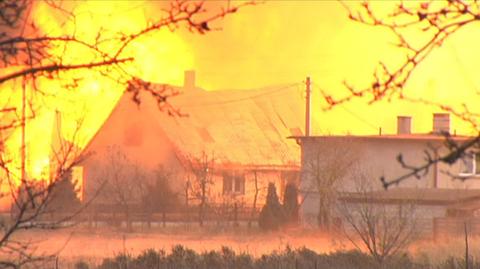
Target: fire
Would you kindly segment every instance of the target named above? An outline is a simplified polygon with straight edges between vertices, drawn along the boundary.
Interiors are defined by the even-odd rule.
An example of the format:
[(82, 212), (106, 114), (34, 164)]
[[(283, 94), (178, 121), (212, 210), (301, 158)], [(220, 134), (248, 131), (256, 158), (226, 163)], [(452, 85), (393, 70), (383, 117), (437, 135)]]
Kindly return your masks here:
[[(221, 22), (222, 31), (214, 31), (206, 37), (179, 31), (171, 32), (167, 29), (141, 38), (130, 44), (123, 55), (135, 57), (135, 61), (127, 67), (129, 73), (152, 82), (165, 82), (177, 85), (181, 84), (183, 71), (193, 68), (197, 70), (200, 85), (208, 89), (252, 88), (287, 83), (299, 82), (309, 75), (315, 85), (312, 96), (313, 134), (376, 134), (381, 126), (383, 133), (395, 133), (395, 116), (400, 115), (413, 115), (413, 132), (430, 132), (432, 112), (440, 112), (437, 108), (403, 102), (383, 102), (370, 106), (365, 104), (367, 100), (358, 100), (328, 112), (321, 111), (321, 100), (318, 87), (336, 96), (345, 94), (344, 80), (361, 87), (371, 82), (373, 72), (382, 59), (393, 65), (401, 61), (405, 55), (391, 44), (397, 41), (384, 29), (366, 26), (350, 21), (340, 2), (316, 1), (298, 3), (289, 1), (273, 1), (244, 10), (234, 19), (227, 18)], [(65, 81), (41, 80), (41, 87), (55, 94), (56, 98), (45, 98), (34, 120), (27, 125), (28, 154), (32, 168), (33, 176), (38, 176), (46, 165), (44, 161), (49, 152), (54, 110), (62, 111), (62, 132), (67, 139), (75, 129), (76, 119), (84, 118), (79, 146), (85, 144), (99, 128), (123, 92), (123, 88), (113, 81), (89, 70), (64, 73)], [(475, 33), (479, 28), (474, 26), (455, 34), (418, 67), (405, 89), (406, 93), (448, 105), (460, 106), (464, 102), (471, 110), (476, 110), (477, 92), (480, 83), (476, 74), (480, 55), (477, 50), (480, 35)], [(53, 9), (43, 1), (35, 1), (30, 16), (41, 31), (50, 35), (68, 34), (74, 32), (84, 40), (95, 40), (97, 31), (102, 30), (112, 36), (119, 32), (129, 34), (145, 27), (153, 19), (158, 19), (162, 6), (169, 4), (161, 1), (64, 1), (67, 10), (74, 8), (75, 21), (71, 20), (61, 11)], [(65, 60), (73, 63), (93, 57), (84, 47), (71, 44), (66, 50)], [(478, 130), (473, 131), (459, 120), (453, 117), (452, 129), (459, 134), (476, 134)], [(20, 136), (18, 132), (8, 140), (9, 151), (18, 155)], [(73, 78), (80, 79), (74, 90), (68, 90), (63, 83)], [(105, 41), (102, 48), (114, 50), (119, 44)], [(59, 56), (64, 52), (63, 47), (56, 47), (51, 52)], [(413, 33), (411, 38), (421, 41), (421, 33)], [(11, 101), (18, 104), (19, 98), (18, 90)], [(2, 88), (0, 103), (8, 96)], [(304, 90), (300, 88), (291, 95), (302, 95)], [(373, 4), (377, 6), (389, 11), (389, 5)], [(355, 9), (355, 3), (346, 3)]]
[[(39, 79), (37, 86), (47, 93), (45, 96), (36, 94), (34, 100), (35, 118), (27, 121), (26, 134), (27, 169), (29, 178), (38, 179), (43, 178), (50, 173), (50, 162), (55, 136), (52, 130), (55, 119), (55, 111), (60, 111), (62, 116), (60, 128), (61, 136), (67, 140), (76, 135), (75, 144), (80, 150), (95, 133), (104, 121), (123, 92), (124, 87), (113, 79), (102, 75), (96, 70), (87, 70), (83, 69), (62, 73), (60, 79)], [(100, 48), (107, 51), (116, 51), (121, 44), (107, 40), (120, 33), (128, 35), (145, 28), (154, 16), (160, 14), (161, 3), (134, 1), (97, 1), (65, 2), (64, 10), (73, 10), (76, 19), (69, 18), (63, 11), (52, 8), (46, 1), (34, 1), (30, 17), (40, 32), (52, 36), (75, 35), (78, 39), (94, 42), (99, 32), (103, 33)], [(162, 83), (179, 84), (183, 77), (183, 71), (193, 67), (193, 56), (186, 42), (177, 34), (167, 28), (141, 37), (130, 44), (123, 53), (123, 57), (133, 57), (134, 61), (125, 67), (126, 71), (136, 77), (153, 82)], [(70, 44), (66, 47), (59, 44), (48, 51), (55, 56), (62, 57), (64, 64), (77, 64), (96, 60), (92, 51), (79, 44)], [(20, 165), (21, 131), (19, 127), (6, 141), (6, 151), (13, 162), (10, 169), (18, 178)], [(10, 101), (20, 112), (21, 102), (21, 91), (18, 83)], [(4, 84), (1, 97), (12, 95), (12, 84)], [(33, 97), (32, 85), (27, 85), (28, 97)], [(68, 88), (72, 80), (76, 83), (75, 87)], [(27, 116), (33, 114), (27, 108)], [(82, 121), (81, 128), (77, 127), (79, 121)]]
[[(196, 42), (195, 55), (200, 55), (195, 63), (200, 84), (211, 89), (249, 88), (286, 83), (299, 82), (310, 76), (314, 84), (312, 105), (313, 121), (313, 134), (378, 134), (379, 128), (385, 133), (395, 133), (395, 119), (397, 115), (413, 115), (413, 131), (423, 133), (431, 131), (432, 113), (441, 111), (433, 107), (394, 100), (367, 106), (368, 100), (357, 100), (327, 112), (321, 109), (323, 99), (319, 93), (319, 87), (336, 97), (347, 95), (348, 91), (343, 84), (344, 80), (360, 88), (372, 82), (372, 74), (380, 61), (385, 61), (393, 67), (405, 59), (406, 55), (393, 44), (397, 41), (388, 29), (363, 25), (349, 20), (343, 3), (355, 11), (364, 1), (268, 1), (251, 9), (242, 10), (241, 15), (222, 23), (223, 31), (210, 35), (206, 38), (196, 36), (190, 37)], [(456, 33), (419, 66), (405, 90), (408, 95), (458, 107), (463, 103), (476, 112), (480, 82), (478, 74), (480, 34), (479, 25), (472, 25)], [(369, 1), (375, 10), (387, 16), (400, 1), (379, 2)], [(477, 134), (479, 130), (473, 130), (457, 118), (452, 117), (452, 131), (456, 130), (458, 134)], [(420, 29), (408, 36), (415, 41), (425, 41), (424, 33)], [(304, 87), (296, 91), (291, 91), (292, 95), (304, 94)], [(404, 4), (419, 5), (418, 1), (404, 1)], [(442, 1), (433, 1), (431, 5), (438, 5)], [(214, 45), (215, 53), (209, 53)], [(224, 67), (221, 73), (218, 66)]]

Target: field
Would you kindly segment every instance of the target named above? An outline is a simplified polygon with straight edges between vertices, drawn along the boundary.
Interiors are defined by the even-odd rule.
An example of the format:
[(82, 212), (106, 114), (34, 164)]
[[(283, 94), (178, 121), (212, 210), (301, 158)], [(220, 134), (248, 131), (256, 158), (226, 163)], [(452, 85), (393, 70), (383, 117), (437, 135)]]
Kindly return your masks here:
[[(328, 235), (313, 231), (303, 231), (292, 229), (269, 233), (263, 233), (245, 228), (221, 230), (212, 227), (199, 229), (198, 225), (189, 227), (174, 227), (129, 233), (107, 228), (90, 229), (86, 228), (73, 228), (51, 231), (29, 231), (21, 233), (19, 237), (35, 238), (35, 243), (37, 247), (37, 254), (43, 253), (47, 254), (58, 253), (58, 261), (62, 268), (75, 268), (75, 264), (81, 261), (88, 263), (91, 267), (100, 265), (107, 258), (111, 258), (125, 253), (134, 258), (149, 249), (171, 253), (172, 248), (179, 245), (192, 250), (199, 254), (207, 253), (213, 250), (221, 253), (222, 247), (226, 246), (237, 254), (247, 254), (254, 259), (264, 259), (263, 255), (279, 257), (285, 256), (285, 249), (300, 250), (304, 247), (321, 255), (334, 256), (338, 259), (345, 259), (343, 253), (350, 253), (354, 248), (351, 243), (341, 239), (335, 235)], [(464, 243), (461, 238), (433, 242), (433, 241), (418, 242), (411, 247), (409, 252), (412, 263), (419, 267), (407, 267), (411, 268), (425, 268), (422, 266), (439, 266), (434, 268), (457, 268), (449, 266), (454, 263), (460, 266), (464, 253)], [(480, 256), (480, 239), (474, 236), (470, 239), (472, 260)], [(357, 254), (348, 254), (350, 262), (365, 259)]]
[(137, 254), (148, 248), (169, 250), (173, 245), (183, 245), (200, 252), (219, 249), (223, 246), (228, 246), (237, 252), (247, 252), (253, 255), (257, 256), (277, 250), (283, 250), (287, 246), (294, 248), (306, 246), (313, 250), (323, 253), (342, 248), (344, 245), (323, 234), (316, 232), (302, 232), (294, 230), (270, 233), (262, 233), (258, 231), (250, 231), (246, 229), (219, 231), (212, 228), (205, 228), (200, 231), (197, 225), (190, 227), (177, 227), (159, 231), (148, 231), (128, 233), (105, 228), (91, 229), (81, 228), (50, 231), (30, 231), (22, 233), (18, 236), (34, 238), (38, 244), (39, 248), (44, 251), (60, 251), (60, 258), (82, 258), (97, 259), (125, 252)]

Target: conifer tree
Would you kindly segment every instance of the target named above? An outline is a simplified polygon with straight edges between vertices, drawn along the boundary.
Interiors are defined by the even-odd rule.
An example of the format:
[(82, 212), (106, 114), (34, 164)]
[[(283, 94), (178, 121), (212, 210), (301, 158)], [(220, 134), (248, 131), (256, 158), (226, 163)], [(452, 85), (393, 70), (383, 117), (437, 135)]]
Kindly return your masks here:
[(285, 212), (286, 218), (287, 223), (294, 224), (298, 223), (299, 215), (298, 193), (297, 186), (293, 183), (288, 183), (285, 188), (283, 206)]
[(54, 185), (51, 196), (51, 200), (48, 204), (49, 209), (55, 211), (69, 211), (77, 209), (80, 205), (80, 201), (77, 195), (78, 189), (76, 188), (76, 184), (72, 180), (72, 171), (67, 171), (59, 181)]
[(286, 218), (283, 206), (280, 203), (277, 195), (276, 190), (274, 183), (269, 183), (267, 197), (266, 202), (261, 211), (259, 217), (259, 225), (261, 229), (266, 230), (275, 230), (281, 227), (285, 222)]

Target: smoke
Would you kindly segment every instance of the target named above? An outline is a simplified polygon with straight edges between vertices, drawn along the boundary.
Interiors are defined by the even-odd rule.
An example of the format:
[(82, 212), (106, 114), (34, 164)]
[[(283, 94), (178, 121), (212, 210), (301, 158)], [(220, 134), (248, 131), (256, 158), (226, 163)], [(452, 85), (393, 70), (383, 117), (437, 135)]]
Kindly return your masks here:
[[(239, 11), (238, 16), (227, 17), (220, 24), (221, 29), (206, 36), (200, 36), (182, 32), (181, 36), (187, 41), (193, 52), (199, 85), (209, 89), (253, 88), (284, 83), (301, 82), (308, 75), (317, 86), (313, 88), (314, 134), (376, 134), (381, 126), (383, 133), (394, 133), (396, 129), (396, 115), (413, 115), (413, 132), (431, 132), (433, 112), (439, 112), (438, 108), (395, 100), (391, 102), (386, 101), (373, 105), (364, 105), (370, 100), (360, 99), (345, 106), (326, 112), (321, 109), (324, 105), (319, 93), (319, 87), (335, 96), (343, 96), (348, 92), (343, 85), (344, 80), (357, 87), (366, 87), (372, 82), (372, 75), (381, 60), (394, 69), (405, 59), (405, 52), (394, 46), (396, 39), (387, 29), (362, 25), (349, 20), (347, 12), (339, 1), (266, 1), (266, 3)], [(473, 25), (455, 34), (419, 66), (404, 90), (410, 96), (460, 108), (464, 102), (474, 111), (479, 98), (477, 92), (480, 86), (480, 78), (475, 75), (480, 57), (477, 48), (480, 41), (480, 27)], [(472, 128), (457, 118), (453, 118), (452, 127), (457, 133), (471, 134)], [(395, 3), (372, 4), (374, 9), (386, 16)], [(408, 32), (408, 37), (418, 44), (425, 39), (425, 33), (420, 30)], [(360, 3), (346, 2), (353, 9)], [(302, 88), (290, 94), (302, 94)]]
[[(26, 135), (29, 175), (36, 178), (41, 177), (48, 172), (53, 122), (55, 110), (62, 113), (62, 135), (69, 140), (76, 131), (78, 122), (82, 122), (80, 133), (74, 142), (80, 147), (84, 146), (96, 132), (109, 114), (125, 89), (109, 77), (102, 74), (95, 70), (76, 70), (60, 74), (60, 79), (38, 78), (37, 85), (46, 94), (38, 94), (29, 87), (27, 90), (33, 110), (28, 112), (29, 116), (35, 114), (35, 118), (27, 122)], [(113, 51), (121, 45), (117, 42), (108, 42), (108, 38), (115, 37), (119, 33), (128, 34), (135, 33), (146, 27), (153, 20), (164, 14), (160, 12), (160, 2), (114, 2), (110, 1), (62, 2), (60, 8), (53, 8), (50, 2), (40, 1), (33, 4), (30, 17), (40, 35), (56, 36), (73, 35), (86, 42), (95, 42), (98, 32), (102, 33), (103, 42), (99, 44), (100, 48)], [(147, 81), (162, 83), (179, 84), (183, 79), (183, 70), (192, 68), (193, 58), (181, 37), (168, 29), (165, 29), (142, 37), (130, 44), (124, 52), (127, 57), (135, 57), (135, 62), (126, 68), (129, 73)], [(73, 64), (94, 61), (93, 54), (84, 47), (72, 43), (67, 46), (52, 46), (47, 52), (62, 59), (63, 64)], [(14, 82), (2, 85), (0, 105), (4, 105), (4, 100), (8, 100), (10, 106), (16, 107), (18, 112), (21, 105), (21, 96), (20, 83)], [(11, 166), (13, 171), (19, 168), (20, 131), (18, 128), (7, 140), (7, 153), (14, 161)], [(66, 87), (73, 82), (77, 85), (72, 89)], [(2, 123), (7, 122), (8, 118), (3, 118)]]
[[(313, 134), (378, 134), (380, 127), (383, 133), (395, 133), (396, 115), (412, 115), (414, 132), (430, 132), (432, 124), (431, 115), (439, 110), (428, 106), (397, 101), (383, 101), (373, 105), (366, 105), (367, 100), (360, 99), (329, 111), (322, 111), (323, 102), (319, 93), (321, 89), (335, 96), (343, 96), (346, 92), (342, 81), (361, 87), (368, 85), (379, 61), (383, 60), (393, 67), (406, 56), (393, 45), (394, 37), (384, 29), (366, 26), (350, 21), (344, 8), (338, 1), (269, 1), (241, 9), (236, 13), (208, 26), (214, 30), (206, 35), (193, 34), (186, 29), (167, 29), (139, 39), (129, 47), (128, 53), (137, 59), (129, 71), (148, 81), (178, 85), (182, 83), (184, 70), (193, 69), (197, 70), (198, 85), (208, 90), (225, 89), (245, 89), (303, 81), (308, 74), (313, 80)], [(79, 118), (83, 118), (82, 137), (83, 145), (92, 137), (106, 119), (124, 90), (113, 82), (93, 72), (86, 71), (70, 74), (82, 79), (75, 91), (66, 91), (58, 81), (43, 81), (41, 86), (56, 94), (55, 98), (44, 100), (35, 120), (27, 129), (27, 139), (30, 145), (29, 152), (36, 171), (43, 171), (41, 167), (49, 150), (50, 131), (48, 126), (52, 126), (52, 113), (56, 110), (61, 111), (63, 116), (62, 132), (68, 137)], [(477, 90), (480, 86), (480, 77), (476, 75), (480, 54), (476, 51), (480, 40), (479, 27), (472, 26), (455, 34), (419, 66), (404, 90), (408, 94), (460, 108), (464, 103), (473, 110), (478, 100)], [(74, 31), (86, 39), (94, 39), (99, 29), (112, 34), (120, 32), (128, 33), (135, 32), (163, 14), (161, 9), (169, 5), (165, 1), (110, 1), (64, 2), (64, 9), (75, 10), (76, 21), (65, 19), (65, 14), (51, 9), (45, 2), (37, 1), (31, 13), (31, 17), (42, 32), (52, 35), (68, 34)], [(453, 117), (452, 128), (459, 134), (477, 133), (470, 126)], [(73, 47), (66, 57), (73, 62), (86, 55)], [(217, 11), (229, 1), (206, 2), (210, 12)], [(12, 136), (9, 148), (15, 151), (19, 148), (19, 134)], [(291, 90), (292, 95), (304, 95), (303, 87)], [(421, 33), (411, 33), (411, 38), (421, 40)], [(380, 5), (381, 9), (388, 10), (389, 5)], [(2, 89), (2, 102), (6, 95)], [(17, 92), (13, 101), (18, 100)]]

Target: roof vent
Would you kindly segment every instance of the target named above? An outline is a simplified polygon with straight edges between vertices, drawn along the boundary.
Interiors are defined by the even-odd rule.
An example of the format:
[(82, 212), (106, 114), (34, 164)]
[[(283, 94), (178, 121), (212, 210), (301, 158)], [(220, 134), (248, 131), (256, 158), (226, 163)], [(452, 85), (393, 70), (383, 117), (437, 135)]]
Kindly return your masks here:
[(447, 113), (434, 113), (433, 116), (433, 133), (437, 134), (450, 133), (450, 123), (449, 114)]
[(397, 134), (401, 135), (402, 134), (411, 134), (411, 120), (412, 120), (411, 116), (397, 116)]

